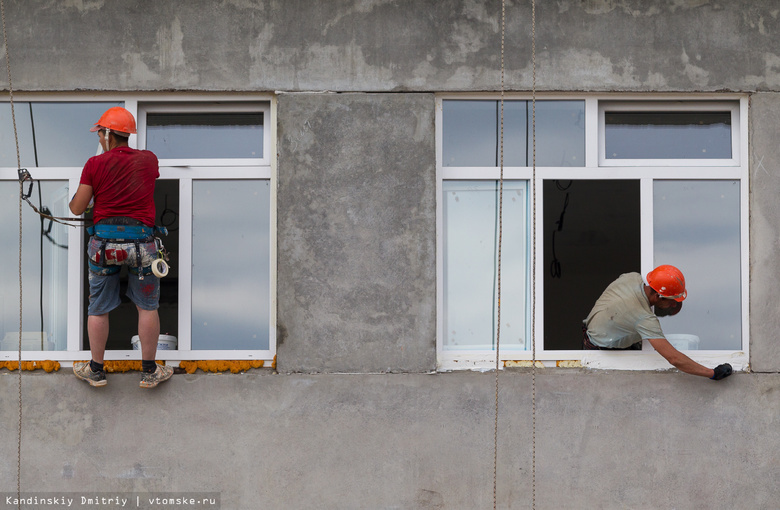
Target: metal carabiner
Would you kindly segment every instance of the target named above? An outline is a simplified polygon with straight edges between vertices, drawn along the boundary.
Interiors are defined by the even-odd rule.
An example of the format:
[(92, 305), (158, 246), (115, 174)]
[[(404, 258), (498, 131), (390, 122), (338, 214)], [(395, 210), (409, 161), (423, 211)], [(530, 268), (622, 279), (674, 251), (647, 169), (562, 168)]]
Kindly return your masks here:
[(23, 199), (27, 199), (31, 196), (34, 183), (31, 175), (27, 169), (20, 168), (18, 171), (18, 175), (19, 181), (22, 186), (25, 181), (29, 181), (29, 187), (26, 194), (23, 191), (23, 187), (22, 190), (21, 196)]

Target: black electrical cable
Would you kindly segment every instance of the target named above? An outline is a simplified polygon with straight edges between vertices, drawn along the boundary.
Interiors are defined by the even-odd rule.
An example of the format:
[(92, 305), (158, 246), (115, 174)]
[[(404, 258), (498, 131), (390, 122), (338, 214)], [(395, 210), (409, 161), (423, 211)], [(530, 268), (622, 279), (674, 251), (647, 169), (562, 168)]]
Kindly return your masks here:
[[(168, 196), (169, 195), (165, 194), (164, 201), (164, 208), (159, 217), (160, 225), (166, 227), (169, 232), (172, 232), (178, 230), (178, 227), (172, 229), (172, 225), (176, 224), (178, 220), (178, 214), (175, 210), (168, 208)], [(167, 216), (169, 219), (165, 220)]]
[[(41, 235), (39, 240), (40, 264), (39, 293), (39, 300), (41, 335), (41, 351), (44, 351), (44, 322), (43, 299), (44, 262), (43, 238), (44, 228), (44, 216), (39, 216), (41, 225)], [(40, 181), (37, 181), (38, 187), (39, 208), (42, 208), (42, 194)]]
[(574, 181), (570, 180), (567, 186), (562, 186), (560, 182), (561, 181), (555, 180), (556, 188), (562, 191), (567, 191), (565, 196), (563, 208), (560, 214), (559, 218), (556, 222), (557, 227), (552, 232), (552, 259), (550, 267), (551, 278), (561, 278), (562, 273), (562, 269), (560, 261), (557, 257), (556, 248), (556, 232), (562, 231), (564, 223), (565, 214), (569, 203), (569, 195), (568, 191)]
[(35, 134), (34, 119), (33, 113), (32, 102), (29, 102), (30, 117), (32, 137), (33, 150), (36, 169), (39, 165), (37, 151), (37, 147)]

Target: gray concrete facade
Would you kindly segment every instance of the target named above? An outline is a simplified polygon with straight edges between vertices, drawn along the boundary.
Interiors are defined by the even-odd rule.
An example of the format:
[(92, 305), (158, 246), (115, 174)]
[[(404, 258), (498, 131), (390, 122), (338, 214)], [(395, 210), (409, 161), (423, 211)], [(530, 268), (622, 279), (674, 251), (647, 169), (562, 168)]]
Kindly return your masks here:
[[(140, 393), (135, 374), (110, 375), (110, 385), (97, 392), (65, 373), (24, 375), (25, 402), (21, 485), (23, 490), (68, 493), (220, 492), (223, 508), (366, 509), (458, 509), (491, 508), (493, 472), (494, 380), (492, 373), (341, 375), (271, 375), (258, 371), (248, 375), (210, 374), (179, 375), (155, 392)], [(780, 495), (778, 459), (777, 376), (766, 374), (738, 374), (720, 383), (675, 373), (612, 373), (570, 369), (543, 369), (536, 376), (536, 509), (589, 509), (774, 508)], [(526, 371), (501, 373), (497, 499), (499, 509), (531, 509), (532, 469), (532, 375)], [(15, 492), (17, 442), (12, 431), (17, 418), (16, 376), (0, 374), (0, 416), (7, 432), (0, 444), (2, 489)]]
[(435, 370), (436, 289), (435, 284), (435, 179), (433, 94), (282, 94), (278, 101), (279, 148), (278, 235), (278, 367), (280, 371), (373, 373), (397, 371), (424, 372)]
[[(215, 93), (265, 92), (277, 95), (277, 374), (266, 368), (246, 374), (181, 374), (152, 392), (138, 390), (136, 374), (111, 374), (109, 387), (95, 391), (68, 373), (23, 373), (21, 486), (23, 492), (220, 492), (223, 508), (472, 509), (492, 506), (494, 377), (492, 373), (430, 373), (436, 369), (436, 199), (435, 94), (441, 92), (494, 92), (500, 88), (501, 3), (472, 1), (350, 0), (325, 1), (237, 0), (206, 1), (4, 0), (14, 91), (83, 93), (88, 102), (94, 92)], [(750, 95), (750, 371), (717, 383), (670, 371), (657, 373), (544, 368), (536, 376), (536, 434), (531, 430), (533, 377), (527, 370), (506, 370), (500, 377), (498, 508), (531, 508), (532, 442), (536, 440), (536, 507), (542, 509), (612, 509), (777, 508), (780, 495), (779, 429), (780, 307), (775, 288), (780, 269), (780, 210), (776, 191), (780, 185), (780, 3), (768, 0), (580, 0), (537, 1), (534, 28), (530, 1), (506, 1), (506, 90), (528, 92), (533, 87), (531, 32), (536, 28), (537, 89), (542, 92), (741, 93)], [(0, 370), (0, 455), (0, 491), (16, 492), (17, 373)], [(1, 72), (0, 89), (8, 90), (7, 75)]]
[[(7, 0), (6, 11), (15, 86), (20, 90), (58, 90), (349, 91), (496, 91), (500, 84), (501, 2), (384, 0), (338, 0), (329, 2), (250, 0), (144, 2)], [(579, 91), (768, 91), (780, 88), (780, 54), (776, 45), (780, 21), (774, 1), (676, 0), (565, 0), (536, 3), (537, 85), (540, 90)], [(506, 1), (506, 84), (510, 90), (530, 90), (532, 83), (531, 32), (531, 2)], [(0, 86), (8, 84), (4, 72)]]

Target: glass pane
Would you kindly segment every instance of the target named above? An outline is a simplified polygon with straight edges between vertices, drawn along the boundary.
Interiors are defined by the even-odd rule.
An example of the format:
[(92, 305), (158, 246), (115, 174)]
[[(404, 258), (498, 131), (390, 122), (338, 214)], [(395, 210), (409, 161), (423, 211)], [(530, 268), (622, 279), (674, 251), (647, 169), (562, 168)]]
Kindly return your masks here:
[(443, 167), (495, 167), (497, 155), (497, 118), (496, 101), (471, 101), (449, 100), (443, 102)]
[[(41, 218), (27, 204), (23, 204), (22, 215), (23, 235), (22, 290), (22, 350), (40, 351), (45, 350), (65, 350), (67, 342), (67, 273), (68, 227)], [(1, 181), (0, 192), (5, 199), (0, 201), (0, 213), (5, 220), (0, 225), (0, 264), (6, 269), (0, 276), (0, 350), (17, 350), (19, 338), (19, 243), (18, 202), (19, 184), (15, 181)], [(30, 200), (42, 211), (50, 211), (55, 217), (68, 215), (67, 204), (69, 200), (67, 181), (36, 181)]]
[[(500, 162), (500, 101), (467, 101), (449, 100), (443, 102), (443, 166), (456, 167), (470, 166), (481, 167), (498, 167)], [(537, 101), (536, 106), (536, 148), (537, 166), (584, 166), (584, 101)], [(526, 167), (533, 164), (533, 140), (531, 128), (532, 105), (530, 101), (506, 100), (504, 104), (504, 166)]]
[(6, 167), (17, 168), (16, 139), (14, 135), (13, 117), (16, 119), (17, 133), (19, 139), (20, 163), (22, 168), (35, 167), (35, 154), (33, 142), (30, 109), (30, 103), (14, 102), (14, 115), (12, 118), (10, 103), (0, 103), (0, 167)]
[(263, 138), (264, 120), (262, 112), (241, 112), (239, 113), (151, 113), (147, 114), (146, 148), (153, 152), (161, 159), (223, 158), (263, 158)]
[(270, 185), (268, 180), (249, 180), (207, 181), (193, 181), (192, 262), (192, 348), (221, 350), (234, 349), (253, 349), (264, 350), (269, 348), (270, 284)]
[[(443, 186), (444, 202), (444, 350), (494, 349), (496, 336), (496, 305), (498, 221), (498, 183), (494, 181), (444, 181)], [(501, 338), (502, 348), (530, 349), (528, 294), (527, 188), (525, 182), (504, 182), (503, 216)]]
[[(88, 158), (98, 154), (99, 144), (96, 134), (88, 131), (105, 111), (112, 106), (122, 106), (121, 102), (87, 103), (49, 103), (26, 102), (14, 104), (22, 168), (43, 167), (82, 167)], [(16, 149), (9, 103), (0, 103), (0, 166), (16, 167)]]
[(731, 144), (731, 112), (668, 112), (605, 112), (605, 138), (607, 159), (728, 159), (732, 157)]
[(99, 145), (98, 136), (90, 130), (108, 108), (124, 105), (120, 102), (104, 103), (32, 103), (32, 117), (35, 134), (37, 162), (35, 166), (58, 167), (62, 166), (83, 167), (88, 158), (99, 153)]
[[(585, 133), (584, 124), (585, 106), (584, 101), (536, 101), (536, 166), (541, 167), (562, 166), (560, 167), (585, 166)], [(533, 145), (532, 132), (528, 133), (529, 152), (527, 166), (533, 166), (533, 158), (532, 149)], [(529, 101), (529, 111), (531, 106)]]
[[(529, 108), (527, 101), (504, 101), (504, 167), (525, 167), (529, 157), (529, 147), (525, 142), (527, 137)], [(500, 138), (498, 138), (499, 156), (497, 157), (495, 166), (499, 166), (500, 160)], [(500, 100), (498, 103), (499, 134), (500, 136)]]
[(677, 266), (685, 276), (688, 296), (679, 315), (660, 319), (665, 334), (695, 335), (694, 339), (679, 337), (690, 348), (739, 350), (742, 346), (741, 332), (740, 223), (740, 181), (670, 181), (654, 182), (654, 265), (671, 264)]

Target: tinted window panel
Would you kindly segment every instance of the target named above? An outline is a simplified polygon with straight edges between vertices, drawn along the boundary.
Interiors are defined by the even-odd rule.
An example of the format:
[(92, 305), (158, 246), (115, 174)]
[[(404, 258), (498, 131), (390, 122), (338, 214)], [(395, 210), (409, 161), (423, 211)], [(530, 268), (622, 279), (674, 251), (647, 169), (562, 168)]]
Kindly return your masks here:
[[(68, 227), (42, 218), (25, 204), (22, 213), (23, 234), (22, 247), (25, 256), (22, 261), (22, 280), (24, 284), (22, 310), (22, 349), (34, 351), (66, 350), (67, 316), (67, 289)], [(19, 245), (18, 201), (14, 199), (0, 201), (0, 213), (2, 217), (11, 220), (0, 223), (0, 238), (7, 242), (0, 243), (0, 262), (7, 270), (0, 273), (0, 302), (5, 304), (0, 310), (0, 350), (17, 351), (19, 335), (19, 280), (18, 267)], [(59, 217), (69, 215), (67, 204), (69, 200), (67, 181), (36, 181), (30, 200), (40, 209)], [(2, 181), (0, 185), (0, 193), (6, 197), (18, 197), (19, 185), (17, 181)]]
[[(496, 336), (496, 307), (498, 219), (498, 206), (499, 188), (496, 181), (448, 181), (443, 183), (444, 199), (444, 350), (494, 349)], [(528, 323), (528, 251), (526, 182), (505, 182), (503, 208), (501, 343), (502, 349), (528, 349), (530, 345)]]
[(161, 159), (218, 158), (263, 158), (263, 140), (264, 120), (262, 111), (247, 113), (151, 113), (147, 114), (146, 148), (152, 151)]
[(688, 295), (679, 314), (662, 319), (664, 334), (695, 335), (700, 340), (691, 343), (691, 348), (736, 350), (741, 348), (740, 208), (740, 181), (669, 181), (654, 182), (654, 265), (669, 264), (677, 266), (685, 276)]
[(270, 273), (270, 185), (268, 180), (248, 180), (214, 181), (199, 180), (193, 182), (192, 257), (192, 349), (257, 349), (264, 350), (269, 348), (270, 303), (269, 299)]
[(605, 112), (605, 153), (607, 159), (728, 159), (732, 157), (731, 144), (731, 112), (668, 112)]

